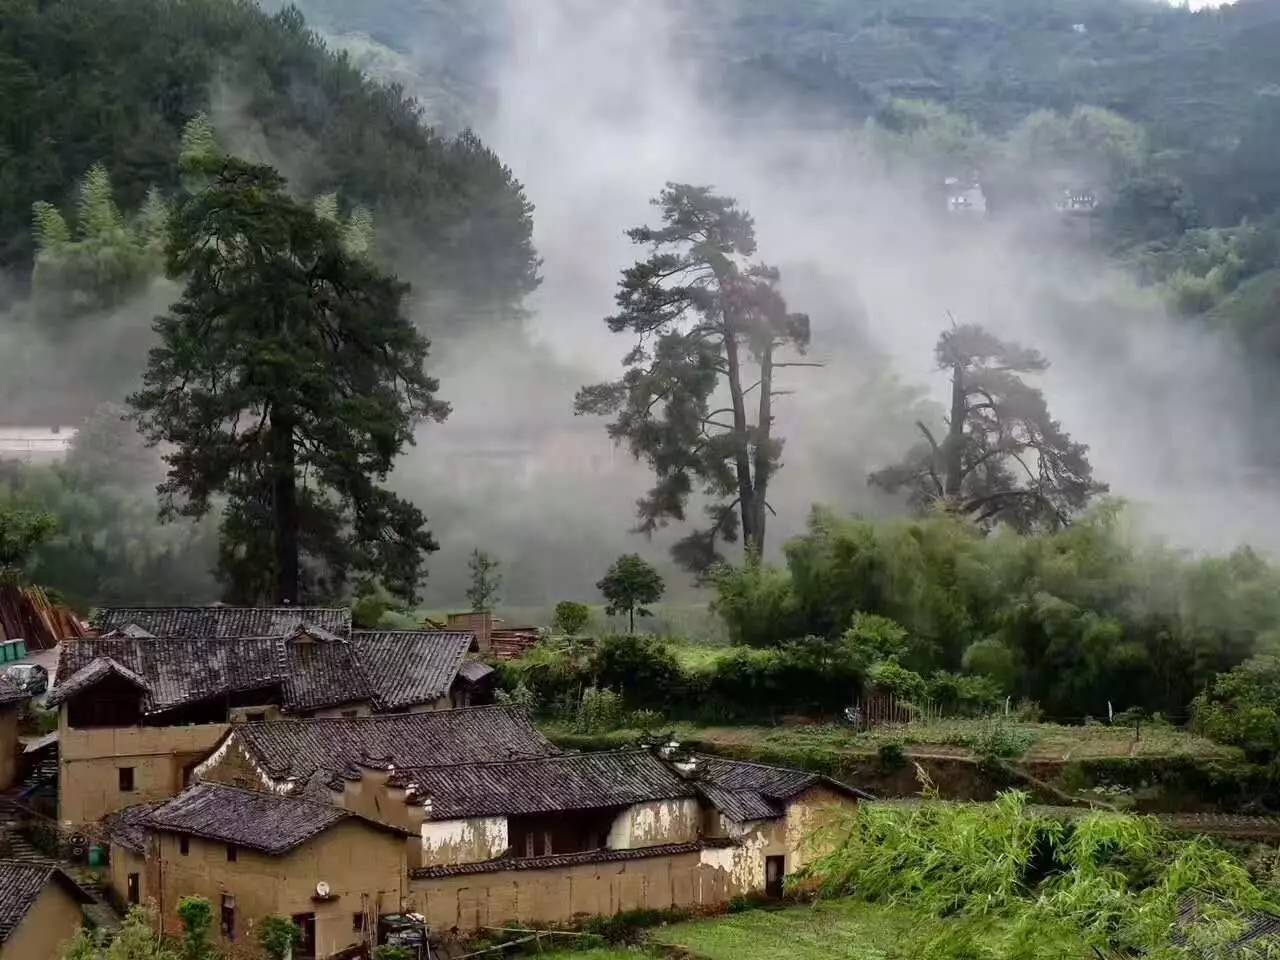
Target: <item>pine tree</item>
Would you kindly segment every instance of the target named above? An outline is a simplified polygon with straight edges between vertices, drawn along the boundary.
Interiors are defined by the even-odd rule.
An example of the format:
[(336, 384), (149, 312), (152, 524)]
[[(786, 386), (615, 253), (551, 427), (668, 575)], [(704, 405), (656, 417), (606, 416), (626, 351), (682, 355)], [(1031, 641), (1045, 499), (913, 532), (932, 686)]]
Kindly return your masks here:
[(436, 548), (420, 511), (379, 486), (421, 420), (445, 418), (449, 407), (434, 397), (438, 384), (423, 371), (429, 345), (405, 317), (401, 306), (408, 287), (344, 250), (338, 228), (285, 194), (283, 179), (270, 168), (228, 158), (188, 166), (209, 178), (209, 188), (186, 198), (172, 218), (168, 270), (188, 279), (182, 299), (154, 325), (161, 344), (151, 351), (142, 390), (130, 398), (135, 417), (150, 441), (170, 444), (168, 478), (160, 487), (164, 515), (202, 516), (224, 497), (221, 576), (234, 600), (292, 602), (332, 595), (343, 589), (352, 570), (377, 575), (390, 591), (411, 602), (421, 579), (423, 556)]

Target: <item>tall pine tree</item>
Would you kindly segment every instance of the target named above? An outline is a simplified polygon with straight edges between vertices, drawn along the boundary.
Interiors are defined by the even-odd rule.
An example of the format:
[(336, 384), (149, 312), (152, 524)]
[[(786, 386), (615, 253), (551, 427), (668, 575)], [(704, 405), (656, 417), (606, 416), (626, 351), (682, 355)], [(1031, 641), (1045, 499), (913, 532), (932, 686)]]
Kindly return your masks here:
[(203, 516), (217, 502), (223, 503), (221, 575), (230, 599), (242, 602), (303, 602), (339, 594), (354, 570), (376, 576), (393, 592), (411, 601), (421, 580), (424, 555), (436, 548), (421, 511), (380, 486), (419, 422), (447, 417), (449, 407), (436, 398), (437, 382), (423, 371), (429, 345), (401, 312), (407, 286), (347, 249), (341, 227), (288, 196), (283, 180), (273, 169), (232, 158), (192, 158), (207, 185), (184, 200), (169, 224), (168, 270), (188, 280), (182, 299), (154, 324), (161, 343), (151, 351), (141, 390), (130, 398), (136, 420), (151, 441), (169, 444), (167, 478), (159, 489), (165, 515)]
[(809, 343), (809, 317), (789, 311), (778, 289), (777, 268), (750, 262), (756, 251), (755, 223), (731, 198), (714, 194), (710, 188), (672, 183), (653, 201), (662, 211), (663, 226), (631, 229), (631, 240), (650, 248), (650, 255), (624, 271), (617, 296), (619, 312), (605, 321), (613, 332), (633, 335), (637, 343), (623, 361), (628, 370), (620, 381), (582, 388), (575, 401), (578, 413), (614, 415), (608, 433), (653, 467), (657, 483), (638, 504), (639, 531), (647, 533), (674, 520), (684, 521), (687, 501), (698, 483), (709, 500), (707, 526), (685, 537), (673, 550), (678, 561), (692, 570), (705, 570), (719, 559), (718, 542), (744, 539), (748, 549), (763, 550), (769, 513), (768, 486), (780, 463), (782, 440), (773, 434), (776, 371), (785, 366), (814, 365), (777, 359), (784, 348), (803, 351)]

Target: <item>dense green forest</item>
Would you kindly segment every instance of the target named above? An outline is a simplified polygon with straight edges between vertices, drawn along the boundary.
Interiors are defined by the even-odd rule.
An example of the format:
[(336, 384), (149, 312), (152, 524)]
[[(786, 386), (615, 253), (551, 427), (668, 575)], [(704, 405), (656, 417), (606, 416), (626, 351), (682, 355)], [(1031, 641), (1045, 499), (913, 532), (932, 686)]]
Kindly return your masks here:
[(462, 298), (470, 310), (507, 311), (538, 282), (531, 240), (531, 210), (510, 170), (471, 133), (445, 138), (420, 122), (419, 106), (400, 89), (371, 84), (345, 55), (328, 50), (294, 9), (270, 17), (249, 0), (116, 0), (95, 4), (6, 0), (0, 10), (0, 81), (6, 109), (0, 137), (0, 266), (23, 283), (32, 264), (31, 208), (36, 201), (65, 202), (90, 166), (103, 163), (124, 209), (138, 209), (153, 186), (168, 194), (178, 187), (177, 157), (183, 125), (200, 111), (212, 114), (232, 148), (278, 164), (304, 196), (338, 191), (347, 203), (369, 205), (381, 224), (382, 253), (395, 267), (410, 264), (434, 292)]

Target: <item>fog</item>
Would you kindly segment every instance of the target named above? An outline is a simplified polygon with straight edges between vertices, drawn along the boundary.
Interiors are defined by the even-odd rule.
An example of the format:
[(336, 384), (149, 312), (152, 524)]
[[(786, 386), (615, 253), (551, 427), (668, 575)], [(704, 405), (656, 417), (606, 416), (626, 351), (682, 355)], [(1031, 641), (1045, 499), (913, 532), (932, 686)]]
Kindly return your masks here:
[[(952, 315), (1041, 349), (1054, 365), (1040, 380), (1054, 415), (1091, 449), (1095, 476), (1132, 503), (1145, 533), (1194, 549), (1224, 550), (1246, 540), (1270, 550), (1280, 546), (1275, 487), (1253, 467), (1251, 432), (1256, 424), (1238, 357), (1199, 326), (1169, 318), (1151, 295), (1092, 255), (1052, 217), (985, 220), (947, 217), (932, 180), (910, 164), (890, 164), (848, 120), (754, 98), (747, 112), (701, 73), (697, 43), (674, 2), (663, 0), (493, 0), (468, 10), (468, 42), (484, 49), (475, 98), (426, 105), (432, 119), (470, 123), (517, 174), (535, 205), (535, 235), (544, 281), (521, 324), (481, 325), (462, 335), (423, 298), (414, 302), (414, 316), (434, 339), (429, 367), (454, 411), (447, 423), (426, 425), (391, 477), (393, 486), (424, 509), (443, 548), (429, 560), (428, 604), (459, 604), (471, 549), (485, 548), (502, 562), (508, 604), (531, 605), (594, 597), (594, 583), (618, 553), (636, 551), (662, 562), (678, 528), (649, 540), (631, 533), (635, 501), (652, 481), (649, 472), (606, 438), (603, 420), (573, 416), (573, 393), (584, 384), (618, 377), (631, 341), (606, 329), (620, 270), (642, 256), (623, 231), (656, 218), (649, 201), (668, 180), (707, 184), (737, 198), (756, 217), (761, 259), (779, 266), (790, 308), (812, 315), (814, 369), (785, 369), (776, 432), (786, 440), (782, 468), (771, 487), (770, 555), (799, 530), (814, 502), (878, 516), (902, 512), (901, 501), (868, 488), (866, 474), (897, 459), (916, 440), (915, 419), (939, 420), (946, 380), (933, 369), (933, 343)], [(245, 124), (234, 88), (213, 90), (213, 118), (228, 146), (311, 180), (307, 147)], [(391, 72), (397, 80), (435, 90), (439, 35), (415, 36), (407, 24)], [(131, 342), (173, 289), (159, 284), (145, 302), (94, 331)], [(11, 334), (4, 355), (27, 351), (29, 369), (57, 367), (46, 346)], [(144, 358), (118, 359), (122, 395), (135, 384)], [(665, 565), (676, 596), (692, 588), (688, 577)], [(368, 38), (350, 33), (333, 40), (367, 54)], [(58, 349), (98, 349), (78, 342)]]
[[(661, 556), (662, 546), (627, 534), (630, 501), (645, 488), (649, 475), (603, 437), (603, 422), (572, 417), (571, 396), (580, 383), (616, 377), (629, 340), (605, 328), (620, 270), (643, 254), (623, 236), (626, 228), (655, 218), (648, 201), (667, 180), (712, 184), (741, 201), (756, 217), (762, 259), (780, 265), (790, 306), (813, 316), (812, 357), (827, 362), (823, 370), (788, 369), (777, 430), (786, 440), (783, 469), (774, 482), (770, 551), (801, 528), (810, 504), (821, 501), (844, 510), (883, 513), (897, 505), (867, 489), (866, 472), (893, 460), (914, 440), (912, 422), (922, 412), (913, 385), (940, 400), (946, 381), (932, 369), (932, 347), (950, 313), (1041, 349), (1054, 364), (1041, 381), (1054, 413), (1076, 437), (1090, 444), (1096, 476), (1133, 503), (1147, 533), (1193, 548), (1228, 549), (1245, 539), (1276, 547), (1275, 491), (1251, 470), (1248, 399), (1238, 363), (1227, 345), (1164, 313), (1153, 298), (1085, 252), (1053, 222), (947, 221), (914, 171), (886, 169), (845, 121), (780, 106), (746, 115), (721, 109), (688, 51), (686, 27), (670, 4), (631, 0), (604, 5), (583, 0), (510, 1), (493, 35), (509, 38), (489, 81), (495, 108), (472, 122), (520, 177), (536, 207), (534, 236), (544, 262), (544, 285), (530, 302), (529, 352), (513, 359), (486, 338), (448, 346), (442, 386), (457, 411), (450, 424), (430, 428), (397, 483), (431, 509), (445, 543), (432, 574), (447, 593), (474, 542), (510, 559), (529, 594), (576, 595), (591, 584), (561, 566), (528, 570), (527, 544), (585, 567), (626, 548)], [(441, 523), (437, 496), (441, 446), (454, 465), (475, 458), (475, 480), (487, 491)], [(509, 442), (510, 466), (503, 469), (490, 442), (513, 415), (520, 423), (519, 442)]]

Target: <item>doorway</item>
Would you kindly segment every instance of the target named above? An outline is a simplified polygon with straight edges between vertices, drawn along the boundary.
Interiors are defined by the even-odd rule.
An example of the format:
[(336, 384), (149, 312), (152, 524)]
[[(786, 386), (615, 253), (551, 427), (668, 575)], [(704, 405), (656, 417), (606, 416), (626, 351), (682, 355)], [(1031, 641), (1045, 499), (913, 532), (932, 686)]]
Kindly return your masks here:
[(307, 913), (294, 915), (291, 918), (300, 931), (300, 938), (294, 953), (294, 960), (316, 960), (316, 946), (315, 913)]
[(785, 856), (766, 856), (765, 861), (765, 894), (771, 898), (779, 898), (783, 895), (785, 876)]

